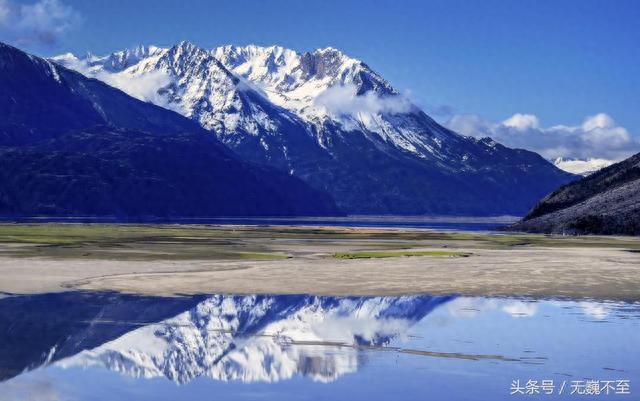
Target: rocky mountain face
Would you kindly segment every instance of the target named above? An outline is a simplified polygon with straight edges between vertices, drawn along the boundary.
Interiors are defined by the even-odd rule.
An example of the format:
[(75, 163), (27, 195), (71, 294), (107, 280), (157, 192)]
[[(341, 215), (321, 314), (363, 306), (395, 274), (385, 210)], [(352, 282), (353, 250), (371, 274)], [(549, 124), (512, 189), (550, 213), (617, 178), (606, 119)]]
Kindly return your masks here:
[(627, 159), (605, 168), (578, 181), (559, 188), (536, 204), (523, 220), (514, 225), (509, 229), (520, 231), (577, 234), (611, 234), (640, 235), (640, 153)]
[[(265, 166), (256, 166), (242, 161), (198, 124), (172, 111), (136, 99), (98, 80), (90, 78), (44, 59), (32, 56), (8, 45), (0, 44), (0, 191), (0, 212), (5, 216), (61, 215), (68, 216), (164, 217), (246, 215), (300, 215), (335, 214), (339, 211), (329, 196), (311, 188), (299, 179)], [(134, 53), (99, 65), (101, 69), (110, 70), (121, 68), (148, 54)]]
[[(302, 179), (316, 189), (330, 194), (344, 212), (355, 214), (523, 214), (541, 197), (557, 187), (574, 179), (572, 175), (561, 171), (535, 153), (505, 147), (488, 138), (480, 140), (459, 135), (441, 126), (401, 94), (366, 64), (330, 47), (302, 54), (282, 47), (226, 46), (208, 50), (183, 42), (171, 48), (144, 47), (114, 53), (104, 57), (89, 56), (81, 59), (69, 54), (53, 58), (57, 62), (118, 87), (137, 97), (180, 112), (216, 134), (219, 139), (243, 159), (275, 168)], [(141, 82), (148, 91), (140, 91)]]

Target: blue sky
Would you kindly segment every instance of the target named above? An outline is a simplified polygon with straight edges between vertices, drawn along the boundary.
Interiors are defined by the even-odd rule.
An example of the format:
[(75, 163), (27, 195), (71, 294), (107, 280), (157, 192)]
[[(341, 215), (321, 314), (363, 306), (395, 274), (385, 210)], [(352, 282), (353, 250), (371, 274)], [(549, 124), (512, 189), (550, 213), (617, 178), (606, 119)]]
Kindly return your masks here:
[(0, 20), (3, 3), (14, 7), (41, 2), (52, 2), (62, 9), (58, 24), (67, 24), (55, 31), (56, 22), (50, 22), (53, 32), (25, 40), (6, 26), (0, 29), (0, 39), (15, 42), (21, 47), (41, 55), (48, 56), (68, 51), (79, 54), (89, 51), (100, 54), (140, 44), (170, 45), (184, 39), (205, 47), (227, 44), (281, 45), (303, 51), (332, 46), (366, 62), (441, 121), (445, 122), (455, 115), (470, 115), (483, 121), (493, 135), (503, 121), (518, 113), (535, 115), (538, 130), (560, 125), (580, 127), (588, 116), (606, 113), (615, 127), (623, 127), (635, 139), (640, 131), (640, 2), (632, 0), (514, 1), (346, 1), (256, 1), (156, 0), (152, 1), (90, 0), (0, 0)]

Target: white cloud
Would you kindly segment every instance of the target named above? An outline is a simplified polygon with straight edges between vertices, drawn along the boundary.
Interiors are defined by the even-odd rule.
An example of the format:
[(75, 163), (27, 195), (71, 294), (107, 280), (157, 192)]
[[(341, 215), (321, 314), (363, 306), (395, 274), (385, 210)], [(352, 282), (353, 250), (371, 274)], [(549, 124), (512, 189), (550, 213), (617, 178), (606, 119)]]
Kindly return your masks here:
[(0, 0), (0, 26), (4, 26), (7, 22), (10, 14), (10, 9), (8, 4), (6, 0)]
[(319, 322), (311, 325), (310, 329), (319, 338), (332, 341), (351, 343), (356, 336), (368, 342), (373, 341), (376, 337), (385, 336), (393, 337), (401, 335), (409, 329), (411, 322), (406, 319), (381, 319), (369, 316), (365, 314), (356, 316), (327, 316)]
[(158, 90), (169, 85), (172, 81), (171, 77), (166, 73), (162, 71), (151, 71), (144, 74), (135, 76), (125, 73), (112, 74), (103, 72), (99, 73), (94, 77), (104, 82), (123, 91), (131, 96), (143, 101), (150, 102), (166, 108), (172, 108), (167, 103), (166, 98), (159, 94)]
[(37, 375), (22, 375), (4, 383), (3, 384), (3, 390), (0, 394), (0, 401), (17, 400), (29, 400), (52, 401), (57, 401), (69, 398), (62, 395), (56, 381), (55, 381), (46, 373), (41, 372)]
[(517, 113), (502, 122), (503, 125), (514, 129), (518, 131), (525, 131), (531, 129), (535, 129), (539, 127), (539, 122), (538, 118), (534, 115), (528, 114), (523, 114)]
[(68, 6), (57, 0), (40, 0), (31, 4), (17, 4), (10, 0), (0, 0), (0, 38), (20, 45), (35, 44), (51, 45), (56, 43), (60, 37), (81, 20), (80, 16), (72, 7)]
[(446, 123), (447, 127), (463, 135), (476, 137), (478, 138), (490, 136), (493, 130), (494, 124), (476, 114), (458, 114), (460, 115), (455, 115)]
[(579, 305), (582, 309), (585, 314), (596, 319), (601, 320), (605, 319), (609, 314), (609, 309), (607, 305), (598, 303), (590, 302), (580, 302)]
[(589, 131), (597, 129), (606, 128), (611, 128), (615, 126), (615, 123), (612, 118), (607, 115), (603, 113), (598, 114), (590, 117), (586, 119), (582, 125), (582, 130)]
[(531, 317), (535, 315), (537, 311), (537, 306), (535, 303), (518, 301), (515, 301), (502, 307), (503, 311), (516, 318), (523, 317)]
[(576, 174), (587, 176), (593, 173), (614, 163), (613, 161), (605, 159), (591, 158), (584, 160), (580, 160), (557, 158), (553, 163), (560, 169)]
[(486, 298), (459, 297), (454, 299), (446, 305), (448, 311), (452, 317), (459, 318), (474, 318), (479, 316), (482, 314), (498, 309), (499, 305), (498, 299)]
[(314, 105), (325, 110), (330, 115), (337, 117), (345, 116), (372, 115), (383, 113), (390, 113), (395, 114), (410, 111), (412, 106), (410, 101), (404, 97), (399, 95), (382, 97), (372, 91), (370, 91), (362, 95), (357, 95), (357, 86), (350, 84), (346, 85), (339, 85), (331, 87), (323, 92), (314, 99)]
[(541, 127), (537, 117), (530, 114), (516, 114), (501, 122), (495, 123), (473, 114), (457, 115), (451, 118), (447, 124), (449, 128), (462, 134), (477, 137), (490, 137), (506, 146), (531, 150), (550, 160), (558, 158), (587, 160), (589, 159), (622, 160), (640, 151), (640, 141), (632, 136), (624, 127), (618, 126), (612, 118), (606, 114), (601, 113), (588, 117), (579, 125), (558, 125), (547, 128)]
[(463, 297), (455, 299), (447, 304), (447, 308), (451, 316), (458, 318), (475, 318), (485, 313), (500, 310), (515, 318), (526, 317), (532, 317), (537, 313), (538, 305), (533, 302), (527, 302), (516, 300), (515, 301), (503, 299), (487, 298), (468, 298)]
[(167, 98), (157, 91), (170, 85), (173, 81), (170, 75), (162, 70), (150, 71), (144, 74), (134, 76), (126, 72), (114, 73), (110, 73), (97, 69), (92, 69), (85, 60), (80, 60), (71, 54), (65, 54), (52, 58), (52, 60), (62, 62), (66, 67), (79, 72), (88, 77), (97, 79), (109, 85), (119, 89), (133, 97), (143, 101), (152, 103), (165, 108), (181, 113), (180, 106), (175, 103), (170, 103)]

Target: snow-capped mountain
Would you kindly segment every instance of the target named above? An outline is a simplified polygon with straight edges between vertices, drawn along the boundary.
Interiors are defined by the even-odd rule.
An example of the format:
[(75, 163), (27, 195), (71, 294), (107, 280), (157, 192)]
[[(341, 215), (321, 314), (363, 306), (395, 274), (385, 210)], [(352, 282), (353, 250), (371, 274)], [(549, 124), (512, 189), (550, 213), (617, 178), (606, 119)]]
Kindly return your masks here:
[[(89, 76), (97, 78), (119, 88), (133, 96), (176, 111), (198, 122), (203, 127), (216, 133), (219, 139), (242, 155), (243, 151), (252, 153), (251, 161), (269, 164), (289, 172), (294, 168), (293, 162), (299, 153), (312, 154), (320, 150), (309, 135), (304, 135), (308, 127), (294, 115), (267, 100), (256, 88), (227, 70), (210, 52), (185, 41), (170, 48), (147, 47), (141, 46), (131, 50), (120, 51), (104, 57), (87, 56), (81, 60), (69, 54), (53, 58), (54, 60)], [(304, 150), (292, 156), (288, 155), (288, 147), (299, 147)], [(303, 135), (280, 135), (284, 132), (299, 132)]]
[[(369, 93), (379, 96), (398, 95), (397, 91), (386, 81), (362, 62), (347, 56), (338, 50), (331, 48), (319, 49), (312, 52), (301, 54), (278, 46), (261, 47), (251, 45), (246, 47), (226, 46), (215, 48), (211, 53), (234, 73), (257, 85), (273, 103), (301, 114), (310, 120), (325, 115), (330, 111), (319, 100), (328, 90), (338, 87), (348, 87), (355, 90), (353, 95), (363, 95)], [(409, 107), (408, 102), (406, 105), (398, 104), (398, 108)]]
[[(365, 131), (399, 150), (410, 152), (421, 158), (428, 158), (432, 155), (441, 158), (447, 158), (442, 149), (442, 143), (456, 136), (428, 119), (418, 118), (421, 111), (405, 98), (384, 79), (363, 62), (352, 58), (333, 48), (326, 48), (302, 54), (276, 46), (266, 47), (248, 46), (244, 47), (224, 46), (213, 50), (213, 54), (230, 70), (262, 89), (264, 95), (275, 104), (292, 111), (314, 126), (318, 142), (325, 147), (331, 147), (331, 136), (328, 131), (338, 122), (342, 131)], [(431, 130), (430, 135), (425, 135), (425, 126)]]
[(575, 174), (586, 176), (590, 175), (598, 171), (615, 163), (614, 161), (605, 159), (592, 158), (584, 160), (576, 159), (557, 158), (553, 161), (555, 166), (565, 171)]
[(445, 214), (522, 214), (542, 196), (573, 178), (532, 152), (506, 148), (489, 139), (480, 140), (459, 135), (441, 126), (413, 104), (366, 64), (335, 49), (328, 48), (302, 53), (280, 47), (226, 46), (205, 50), (185, 41), (171, 48), (143, 47), (117, 52), (104, 57), (88, 56), (80, 58), (67, 54), (53, 60), (118, 87), (134, 96), (174, 110), (200, 123), (244, 159), (273, 166), (299, 177), (315, 188), (330, 193), (342, 209), (348, 213)]
[(358, 346), (385, 346), (393, 338), (403, 334), (414, 324), (451, 297), (410, 296), (402, 297), (359, 297), (343, 298), (308, 296), (219, 296), (209, 297), (192, 309), (164, 321), (134, 330), (117, 339), (58, 362), (62, 367), (100, 365), (129, 376), (146, 378), (161, 377), (180, 383), (186, 383), (198, 377), (206, 377), (217, 380), (265, 381), (270, 382), (289, 379), (297, 375), (308, 377), (315, 381), (327, 382), (357, 370), (362, 361)]
[[(150, 103), (140, 101), (98, 80), (91, 79), (48, 60), (27, 54), (14, 47), (0, 43), (0, 178), (0, 213), (4, 216), (105, 216), (122, 218), (232, 216), (323, 215), (340, 213), (330, 196), (283, 172), (242, 161), (207, 131), (191, 119)], [(127, 65), (152, 52), (126, 54), (102, 63), (109, 68)]]
[[(239, 90), (239, 79), (232, 74), (217, 60), (206, 51), (186, 42), (182, 42), (171, 48), (141, 47), (114, 53), (105, 57), (97, 57), (90, 55), (80, 60), (69, 54), (53, 58), (54, 60), (94, 77), (105, 80), (125, 91), (140, 96), (135, 82), (149, 86), (148, 94), (158, 93), (158, 98), (151, 97), (146, 100), (160, 103), (198, 121), (203, 127), (211, 130), (222, 131), (243, 129), (250, 134), (256, 134), (256, 121), (263, 121), (265, 127), (271, 124), (260, 104), (256, 105), (246, 97), (251, 95), (251, 89)], [(167, 79), (150, 80), (151, 75), (155, 78), (163, 76)]]

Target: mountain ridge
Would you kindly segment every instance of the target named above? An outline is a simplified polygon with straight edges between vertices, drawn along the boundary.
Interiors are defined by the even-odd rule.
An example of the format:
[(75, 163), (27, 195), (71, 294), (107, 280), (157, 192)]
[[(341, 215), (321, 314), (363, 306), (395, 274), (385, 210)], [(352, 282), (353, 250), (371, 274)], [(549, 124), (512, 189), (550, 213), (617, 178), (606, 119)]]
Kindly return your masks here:
[(538, 202), (522, 220), (508, 229), (515, 231), (521, 231), (572, 234), (609, 234), (640, 235), (640, 153), (625, 160), (602, 169), (578, 181), (562, 186)]
[(90, 78), (44, 59), (27, 54), (14, 47), (0, 43), (0, 116), (0, 213), (6, 216), (54, 216), (181, 217), (332, 214), (340, 213), (329, 196), (311, 188), (298, 179), (268, 167), (240, 161), (236, 155), (196, 123), (170, 110), (137, 100), (99, 80)]
[[(332, 48), (300, 53), (282, 47), (224, 46), (209, 50), (200, 48), (186, 41), (170, 48), (147, 47), (147, 53), (153, 54), (115, 72), (106, 73), (100, 65), (115, 65), (111, 60), (136, 60), (122, 52), (99, 59), (69, 61), (69, 56), (56, 59), (92, 76), (99, 76), (107, 81), (121, 79), (138, 82), (154, 71), (166, 74), (170, 81), (154, 91), (171, 107), (213, 131), (220, 140), (244, 160), (271, 166), (303, 180), (316, 189), (331, 194), (341, 209), (350, 214), (453, 214), (472, 215), (523, 214), (539, 199), (560, 185), (573, 180), (574, 176), (559, 170), (535, 153), (502, 146), (491, 140), (480, 140), (459, 135), (441, 126), (403, 96), (365, 63)], [(190, 60), (190, 69), (177, 70), (158, 60), (180, 51), (184, 58), (172, 60), (178, 63)]]

